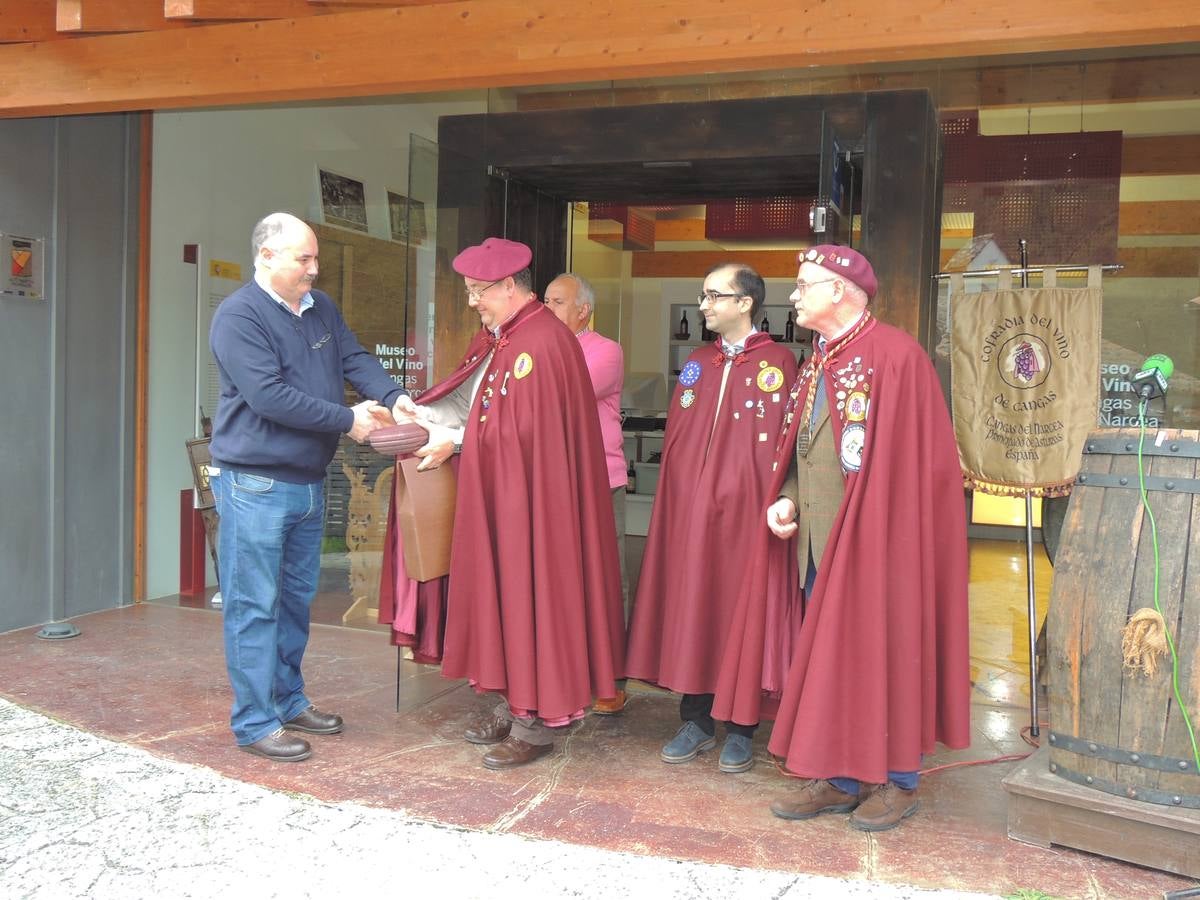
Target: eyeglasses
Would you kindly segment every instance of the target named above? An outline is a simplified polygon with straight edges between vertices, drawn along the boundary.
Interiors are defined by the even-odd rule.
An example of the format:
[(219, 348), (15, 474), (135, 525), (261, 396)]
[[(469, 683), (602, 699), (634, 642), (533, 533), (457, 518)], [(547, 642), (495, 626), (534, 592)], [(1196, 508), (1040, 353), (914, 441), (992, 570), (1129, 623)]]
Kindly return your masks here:
[(711, 305), (715, 305), (719, 300), (724, 299), (742, 298), (746, 295), (735, 293), (723, 293), (712, 291), (700, 293), (697, 298), (698, 305), (702, 306), (707, 302)]
[(810, 282), (800, 281), (801, 280), (796, 281), (796, 285), (795, 292), (802, 295), (810, 288), (816, 285), (841, 280), (837, 278), (829, 278)]
[[(311, 350), (319, 350), (324, 345), (331, 340), (332, 334), (329, 330), (321, 337), (317, 341), (310, 343), (308, 338), (303, 332), (298, 322), (293, 320), (292, 325), (297, 334), (301, 337)], [(322, 318), (322, 324), (328, 326)]]
[(488, 284), (482, 288), (472, 289), (468, 288), (466, 291), (466, 295), (469, 301), (477, 302), (481, 299), (481, 295), (487, 290), (504, 280), (505, 279), (501, 279)]

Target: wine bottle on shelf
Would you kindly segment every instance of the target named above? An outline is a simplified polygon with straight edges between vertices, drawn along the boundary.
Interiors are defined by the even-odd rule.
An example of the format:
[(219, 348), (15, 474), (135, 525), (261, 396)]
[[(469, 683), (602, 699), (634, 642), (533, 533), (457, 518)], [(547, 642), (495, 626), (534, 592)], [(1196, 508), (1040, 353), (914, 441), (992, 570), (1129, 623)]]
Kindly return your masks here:
[(713, 340), (713, 336), (707, 327), (706, 322), (702, 321), (701, 340), (704, 344)]
[(770, 323), (769, 318), (765, 313), (760, 323), (759, 330), (765, 334), (770, 335)]
[(686, 309), (682, 314), (681, 320), (679, 326), (679, 334), (678, 336), (680, 340), (687, 340), (690, 336), (690, 327), (686, 311)]
[(794, 327), (793, 314), (789, 312), (785, 325), (784, 340), (789, 343), (794, 341)]
[(630, 459), (627, 472), (627, 493), (636, 493), (636, 470), (633, 461)]

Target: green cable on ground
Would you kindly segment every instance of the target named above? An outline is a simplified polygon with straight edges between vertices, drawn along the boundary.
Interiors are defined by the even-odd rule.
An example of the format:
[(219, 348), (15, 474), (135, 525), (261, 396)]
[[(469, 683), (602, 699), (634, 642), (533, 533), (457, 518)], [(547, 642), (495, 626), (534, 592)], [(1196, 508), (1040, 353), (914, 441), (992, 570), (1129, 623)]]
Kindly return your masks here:
[(1150, 521), (1154, 559), (1153, 603), (1156, 610), (1163, 619), (1165, 633), (1172, 660), (1172, 684), (1176, 701), (1182, 713), (1184, 722), (1190, 739), (1197, 773), (1200, 774), (1200, 751), (1187, 707), (1182, 698), (1179, 686), (1179, 662), (1175, 644), (1169, 626), (1161, 609), (1159, 597), (1160, 562), (1156, 523), (1148, 501), (1143, 460), (1143, 451), (1146, 429), (1145, 411), (1149, 399), (1142, 398), (1139, 405), (1140, 436), (1138, 446), (1139, 484), (1142, 504)]

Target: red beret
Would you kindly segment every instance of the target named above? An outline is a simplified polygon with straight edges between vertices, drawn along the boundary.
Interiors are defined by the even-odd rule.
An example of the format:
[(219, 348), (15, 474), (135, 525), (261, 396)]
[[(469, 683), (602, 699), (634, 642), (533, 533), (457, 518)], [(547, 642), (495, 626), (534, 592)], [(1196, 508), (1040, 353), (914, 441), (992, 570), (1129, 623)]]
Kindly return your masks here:
[(878, 288), (878, 282), (871, 263), (859, 252), (851, 248), (838, 245), (818, 245), (801, 252), (798, 258), (799, 263), (809, 262), (818, 265), (858, 286), (870, 300), (875, 296)]
[(455, 257), (452, 263), (453, 270), (466, 277), (483, 281), (498, 281), (516, 273), (527, 267), (532, 259), (532, 250), (523, 243), (492, 237), (484, 240), (482, 244), (466, 248)]

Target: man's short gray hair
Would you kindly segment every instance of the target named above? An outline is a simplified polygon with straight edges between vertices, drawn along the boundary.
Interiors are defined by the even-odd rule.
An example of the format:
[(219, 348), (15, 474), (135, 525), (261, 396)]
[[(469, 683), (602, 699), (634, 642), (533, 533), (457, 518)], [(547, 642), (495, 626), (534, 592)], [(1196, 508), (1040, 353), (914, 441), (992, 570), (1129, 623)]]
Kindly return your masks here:
[(303, 222), (294, 215), (284, 212), (273, 212), (262, 219), (255, 225), (252, 231), (252, 258), (257, 259), (262, 248), (271, 244), (277, 238), (287, 230)]
[(864, 290), (854, 282), (848, 279), (842, 278), (846, 295), (865, 306), (869, 303), (869, 298)]
[(593, 288), (589, 282), (583, 277), (577, 274), (568, 272), (558, 274), (555, 280), (564, 278), (572, 280), (577, 284), (577, 292), (575, 298), (575, 306), (580, 307), (587, 305), (595, 309), (595, 293)]

